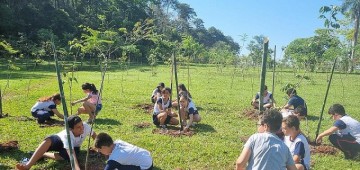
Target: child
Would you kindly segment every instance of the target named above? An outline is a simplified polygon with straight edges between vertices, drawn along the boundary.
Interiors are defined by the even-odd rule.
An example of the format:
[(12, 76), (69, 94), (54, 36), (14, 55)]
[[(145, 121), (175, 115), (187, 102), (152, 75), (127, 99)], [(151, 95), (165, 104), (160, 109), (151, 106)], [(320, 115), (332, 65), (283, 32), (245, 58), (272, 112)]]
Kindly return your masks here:
[(87, 113), (89, 116), (88, 123), (92, 123), (96, 115), (102, 108), (102, 102), (100, 96), (99, 98), (99, 93), (94, 84), (86, 83), (82, 85), (82, 89), (85, 94), (86, 92), (87, 96), (84, 98), (73, 102), (70, 104), (74, 105), (78, 103), (83, 102), (82, 106), (78, 109), (77, 114)]
[(310, 168), (310, 149), (309, 145), (305, 136), (301, 134), (301, 131), (299, 127), (300, 126), (300, 122), (297, 116), (293, 115), (291, 115), (284, 119), (283, 118), (282, 127), (282, 132), (283, 130), (285, 136), (284, 138), (284, 142), (290, 150), (291, 153), (297, 169), (300, 170), (309, 170)]
[[(62, 131), (54, 135), (46, 137), (44, 141), (40, 144), (31, 157), (29, 161), (25, 164), (17, 164), (15, 169), (21, 170), (25, 170), (29, 169), (40, 159), (44, 157), (53, 159), (58, 160), (65, 160), (70, 161), (69, 154), (70, 154), (67, 136), (66, 130), (62, 130)], [(77, 155), (79, 155), (80, 147), (83, 142), (86, 138), (86, 136), (90, 135), (91, 127), (88, 125), (82, 122), (81, 118), (75, 115), (68, 117), (67, 121), (70, 129), (70, 139), (72, 144), (73, 154), (75, 165), (75, 169), (78, 170), (80, 169), (77, 159)], [(94, 140), (97, 133), (93, 132), (91, 135)], [(48, 152), (49, 151), (56, 151), (56, 153)]]
[[(275, 103), (275, 101), (273, 97), (272, 93), (271, 93), (267, 91), (267, 87), (265, 84), (264, 88), (263, 97), (263, 105), (264, 103), (263, 107), (267, 109), (273, 107)], [(252, 100), (251, 105), (255, 108), (253, 109), (257, 109), (259, 108), (259, 104), (260, 92), (258, 92), (254, 97)]]
[(177, 116), (176, 114), (171, 112), (171, 102), (169, 96), (170, 98), (171, 93), (171, 89), (169, 88), (164, 88), (162, 91), (162, 97), (160, 97), (157, 101), (154, 106), (153, 119), (153, 123), (158, 126), (163, 127), (161, 128), (166, 129), (166, 124), (177, 125), (179, 124), (179, 121), (174, 117), (178, 117)]
[(65, 117), (61, 114), (60, 114), (56, 107), (56, 105), (60, 105), (61, 103), (61, 98), (60, 94), (57, 93), (49, 97), (43, 97), (37, 100), (39, 101), (31, 108), (31, 113), (33, 117), (37, 118), (37, 122), (40, 124), (44, 123), (46, 121), (52, 119), (49, 117), (56, 115), (60, 118), (62, 119)]
[(301, 105), (297, 107), (294, 111), (294, 115), (298, 117), (299, 120), (304, 119), (307, 115), (307, 109), (303, 106)]
[(293, 88), (291, 88), (286, 91), (288, 92), (286, 92), (289, 98), (289, 100), (285, 106), (283, 107), (281, 111), (284, 118), (288, 116), (293, 114), (294, 109), (295, 109), (300, 106), (302, 106), (304, 109), (303, 113), (305, 114), (303, 115), (307, 115), (307, 109), (306, 102), (299, 96), (297, 94), (296, 90)]
[[(189, 127), (194, 123), (192, 122), (200, 122), (201, 120), (201, 118), (194, 103), (187, 95), (183, 94), (182, 94), (180, 98), (180, 113), (183, 119), (183, 123), (181, 123), (185, 126), (184, 131), (188, 131)], [(189, 119), (189, 121), (187, 124), (187, 119)]]
[[(192, 97), (190, 93), (187, 89), (184, 84), (179, 84), (178, 86), (179, 96), (180, 98), (182, 94), (183, 96), (183, 94), (189, 96), (187, 97), (191, 99)], [(178, 105), (177, 99), (176, 101), (175, 99), (172, 103), (173, 108), (174, 107), (177, 107)]]
[(98, 151), (107, 156), (109, 156), (106, 166), (104, 170), (116, 170), (114, 169), (121, 170), (151, 170), (153, 167), (153, 163), (152, 158), (149, 151), (120, 140), (113, 142), (112, 138), (108, 134), (104, 133), (99, 133), (95, 140), (95, 146), (98, 150)]
[(282, 117), (281, 113), (276, 110), (271, 109), (267, 109), (262, 116), (257, 124), (259, 133), (253, 134), (248, 140), (245, 144), (242, 152), (236, 162), (236, 170), (242, 170), (246, 168), (249, 169), (275, 169), (279, 170), (281, 169), (296, 170), (296, 168), (290, 152), (288, 148), (281, 139), (278, 138), (275, 133), (281, 127)]
[(161, 97), (161, 93), (162, 89), (166, 88), (165, 87), (165, 84), (162, 82), (159, 83), (159, 84), (154, 90), (152, 94), (151, 99), (152, 103), (155, 104), (157, 100), (157, 99)]
[(317, 143), (321, 143), (324, 136), (329, 136), (330, 141), (335, 147), (339, 149), (344, 153), (345, 159), (353, 159), (357, 157), (360, 151), (360, 122), (347, 115), (343, 106), (339, 104), (333, 104), (329, 109), (328, 114), (330, 114), (335, 121), (332, 127), (331, 127), (320, 134), (319, 135), (316, 140)]

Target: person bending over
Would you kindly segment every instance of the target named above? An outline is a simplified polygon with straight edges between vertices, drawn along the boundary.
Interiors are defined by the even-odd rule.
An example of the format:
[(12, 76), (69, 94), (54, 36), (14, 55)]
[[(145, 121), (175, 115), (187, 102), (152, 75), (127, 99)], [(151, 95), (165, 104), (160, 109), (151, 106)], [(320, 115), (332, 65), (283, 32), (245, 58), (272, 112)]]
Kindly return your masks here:
[[(21, 170), (27, 170), (31, 168), (38, 160), (44, 157), (53, 159), (58, 160), (65, 160), (69, 161), (70, 149), (68, 141), (67, 136), (66, 130), (62, 130), (62, 131), (54, 135), (48, 136), (44, 140), (38, 147), (32, 155), (29, 161), (24, 164), (20, 163), (16, 165), (16, 169)], [(83, 123), (79, 116), (74, 115), (67, 118), (67, 122), (69, 126), (70, 130), (70, 138), (72, 145), (72, 151), (74, 159), (75, 165), (75, 170), (81, 170), (78, 162), (77, 155), (79, 155), (81, 145), (86, 138), (86, 136), (90, 135), (91, 127), (87, 124)], [(92, 131), (91, 137), (95, 140), (96, 133)], [(48, 151), (56, 151), (54, 153)]]
[(104, 170), (151, 170), (153, 167), (153, 163), (152, 158), (149, 151), (126, 142), (121, 140), (117, 140), (114, 142), (112, 138), (106, 133), (99, 133), (95, 140), (95, 148), (101, 153), (109, 157), (106, 166)]
[(38, 100), (35, 105), (31, 108), (31, 112), (32, 116), (36, 118), (39, 124), (46, 123), (44, 122), (51, 119), (51, 116), (57, 115), (59, 118), (64, 119), (64, 116), (57, 110), (56, 105), (60, 105), (61, 103), (61, 97), (59, 93), (58, 93), (48, 97), (43, 97), (39, 99)]

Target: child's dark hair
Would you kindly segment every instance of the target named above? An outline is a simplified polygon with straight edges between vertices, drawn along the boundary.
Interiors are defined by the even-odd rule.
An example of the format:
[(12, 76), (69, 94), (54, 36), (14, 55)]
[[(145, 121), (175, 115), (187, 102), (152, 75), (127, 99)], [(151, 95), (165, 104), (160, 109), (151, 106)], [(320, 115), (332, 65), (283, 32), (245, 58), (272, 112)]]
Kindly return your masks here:
[(162, 82), (160, 82), (157, 87), (157, 91), (161, 93), (162, 90), (160, 89), (163, 88), (164, 89), (165, 88), (165, 84)]
[(296, 89), (293, 88), (289, 88), (286, 93), (286, 94), (290, 96), (291, 94), (296, 95), (297, 94)]
[(106, 133), (99, 133), (96, 138), (95, 141), (95, 147), (97, 148), (101, 148), (103, 146), (108, 146), (108, 147), (112, 145), (113, 144), (113, 140), (110, 135), (109, 135)]
[(328, 113), (328, 114), (335, 115), (333, 114), (338, 114), (343, 116), (347, 114), (346, 113), (344, 107), (340, 104), (334, 104), (329, 108)]
[(280, 112), (274, 109), (268, 109), (264, 111), (264, 112), (260, 118), (261, 125), (262, 124), (267, 124), (269, 127), (271, 132), (275, 132), (279, 130), (281, 126), (282, 120), (282, 116)]
[(42, 97), (38, 99), (39, 102), (43, 102), (52, 100), (53, 101), (57, 100), (61, 100), (61, 97), (59, 93), (57, 93), (51, 96)]
[(172, 91), (169, 87), (165, 87), (167, 88), (162, 89), (161, 93), (165, 93), (165, 91), (168, 91), (171, 95)]
[(306, 116), (307, 114), (306, 109), (303, 105), (299, 105), (298, 107), (294, 109), (294, 114), (299, 114), (301, 116)]
[(267, 85), (264, 85), (264, 90), (267, 90), (268, 89)]
[(75, 125), (82, 121), (82, 120), (79, 116), (75, 115), (71, 115), (73, 116), (69, 116), (67, 119), (67, 123), (68, 121), (69, 128), (73, 129)]
[(187, 92), (187, 96), (190, 98), (192, 98), (190, 93), (186, 88), (184, 84), (180, 83), (178, 86), (179, 90), (180, 88), (182, 92), (183, 91)]
[(96, 94), (98, 93), (98, 91), (95, 86), (94, 84), (89, 83), (85, 83), (82, 85), (82, 89), (85, 90), (89, 89), (90, 91)]
[(288, 117), (284, 118), (282, 122), (283, 122), (287, 125), (286, 126), (290, 128), (295, 127), (296, 130), (299, 130), (300, 124), (300, 122), (297, 116), (293, 115), (289, 115)]

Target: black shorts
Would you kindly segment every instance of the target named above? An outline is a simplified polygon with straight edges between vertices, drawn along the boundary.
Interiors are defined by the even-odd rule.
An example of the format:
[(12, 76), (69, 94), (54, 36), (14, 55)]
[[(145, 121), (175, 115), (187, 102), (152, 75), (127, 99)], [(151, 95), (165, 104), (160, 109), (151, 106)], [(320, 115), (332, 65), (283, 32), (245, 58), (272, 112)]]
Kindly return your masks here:
[(40, 124), (45, 122), (46, 120), (50, 120), (51, 116), (54, 116), (54, 112), (52, 111), (38, 110), (34, 112), (31, 112), (32, 116), (36, 118), (37, 118), (38, 123)]
[[(58, 135), (52, 135), (50, 136), (49, 136), (45, 139), (50, 139), (51, 143), (51, 145), (48, 150), (49, 151), (54, 151), (59, 152), (59, 155), (65, 160), (69, 161), (70, 159), (68, 154), (65, 148), (64, 147), (63, 143)], [(80, 147), (74, 147), (75, 153), (78, 157), (78, 155), (80, 152)]]
[[(153, 123), (157, 126), (161, 125), (160, 124), (159, 119), (158, 121), (157, 115), (153, 114)], [(172, 117), (168, 115), (167, 116), (167, 117), (165, 121), (164, 125), (169, 124)]]

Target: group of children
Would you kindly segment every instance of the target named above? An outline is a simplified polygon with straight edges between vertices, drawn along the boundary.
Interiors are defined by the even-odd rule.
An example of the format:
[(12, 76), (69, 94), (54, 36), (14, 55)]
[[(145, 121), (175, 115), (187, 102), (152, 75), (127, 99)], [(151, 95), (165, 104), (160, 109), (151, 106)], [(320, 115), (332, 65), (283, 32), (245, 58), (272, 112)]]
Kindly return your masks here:
[(175, 117), (179, 117), (176, 113), (172, 111), (172, 107), (177, 107), (180, 103), (180, 109), (179, 113), (181, 114), (182, 122), (181, 122), (184, 127), (183, 131), (188, 131), (191, 126), (196, 122), (200, 122), (201, 118), (197, 109), (191, 97), (190, 92), (186, 88), (184, 84), (179, 84), (178, 87), (179, 97), (179, 101), (175, 100), (171, 102), (171, 98), (172, 91), (170, 88), (166, 87), (164, 83), (160, 83), (153, 92), (152, 97), (151, 95), (151, 100), (154, 104), (153, 117), (153, 123), (157, 126), (161, 127), (165, 131), (167, 127), (167, 124), (174, 125), (179, 125), (179, 120)]
[[(267, 91), (266, 85), (263, 94), (263, 102), (266, 109), (261, 116), (256, 124), (258, 132), (249, 138), (236, 162), (236, 169), (275, 169), (306, 170), (310, 170), (310, 148), (307, 140), (300, 130), (300, 120), (307, 116), (307, 108), (306, 103), (297, 93), (295, 89), (289, 89), (286, 93), (289, 99), (285, 106), (280, 111), (271, 108), (275, 106), (275, 100), (271, 93)], [(108, 134), (104, 133), (97, 134), (91, 131), (91, 127), (82, 121), (78, 114), (88, 113), (90, 123), (95, 119), (96, 113), (100, 111), (102, 107), (101, 101), (99, 93), (94, 85), (89, 83), (82, 84), (83, 91), (88, 95), (85, 98), (72, 102), (72, 105), (82, 102), (82, 106), (78, 110), (76, 115), (70, 116), (67, 120), (70, 130), (70, 137), (75, 165), (75, 169), (80, 169), (77, 157), (81, 145), (87, 136), (91, 136), (95, 141), (95, 147), (103, 154), (109, 157), (105, 169), (110, 170), (114, 169), (123, 170), (144, 170), (153, 168), (153, 161), (149, 151), (120, 140), (114, 141)], [(178, 115), (172, 111), (172, 107), (179, 106), (184, 131), (187, 131), (194, 122), (200, 122), (201, 118), (189, 92), (186, 88), (184, 84), (179, 84), (178, 88), (180, 101), (175, 100), (171, 101), (172, 90), (163, 83), (159, 83), (157, 87), (153, 92), (151, 100), (154, 104), (153, 119), (153, 123), (162, 129), (166, 129), (168, 124), (173, 125), (179, 125)], [(317, 136), (316, 142), (321, 143), (323, 137), (328, 136), (331, 143), (343, 152), (346, 159), (353, 159), (357, 157), (360, 150), (360, 123), (356, 120), (347, 115), (343, 106), (339, 104), (335, 104), (330, 107), (328, 112), (335, 121), (334, 125)], [(32, 155), (29, 161), (25, 163), (20, 163), (16, 165), (16, 169), (22, 170), (29, 169), (41, 158), (51, 158), (57, 160), (69, 160), (70, 150), (67, 139), (66, 130), (45, 138)], [(40, 98), (31, 110), (32, 115), (37, 118), (38, 123), (43, 123), (55, 115), (63, 119), (63, 116), (55, 107), (61, 103), (61, 97), (58, 93), (52, 96)], [(259, 107), (260, 92), (253, 98), (252, 104), (255, 108)], [(278, 136), (279, 129), (284, 135), (283, 139)], [(56, 151), (54, 154), (48, 151)]]
[[(29, 169), (39, 160), (43, 158), (48, 158), (56, 160), (70, 160), (70, 150), (72, 151), (76, 170), (80, 169), (79, 163), (77, 157), (80, 152), (80, 148), (87, 136), (91, 136), (95, 141), (95, 147), (103, 154), (109, 157), (106, 165), (105, 170), (112, 170), (116, 169), (121, 170), (149, 170), (153, 168), (152, 158), (149, 151), (120, 140), (114, 142), (108, 134), (104, 133), (97, 134), (91, 130), (91, 128), (88, 124), (93, 122), (97, 114), (102, 108), (102, 104), (100, 95), (94, 84), (88, 83), (82, 84), (82, 90), (87, 96), (81, 99), (71, 102), (72, 106), (78, 103), (82, 103), (82, 106), (77, 109), (77, 113), (67, 118), (67, 122), (69, 126), (70, 134), (70, 140), (72, 148), (69, 147), (66, 130), (63, 130), (56, 134), (46, 137), (34, 152), (31, 152), (31, 158), (26, 162), (17, 164), (16, 169), (21, 170), (25, 170)], [(32, 116), (36, 118), (38, 123), (41, 124), (52, 119), (50, 118), (55, 115), (62, 119), (65, 117), (57, 110), (56, 106), (61, 104), (61, 98), (60, 94), (54, 94), (53, 96), (40, 98), (31, 109)], [(88, 114), (89, 116), (87, 123), (83, 122), (81, 118), (78, 115), (81, 114)]]
[[(243, 150), (237, 161), (237, 169), (259, 169), (265, 169), (269, 168), (274, 169), (279, 169), (310, 170), (310, 148), (307, 139), (302, 133), (300, 129), (300, 120), (307, 117), (307, 106), (305, 101), (297, 93), (295, 89), (291, 88), (285, 91), (289, 98), (288, 102), (279, 110), (273, 109), (275, 101), (271, 93), (267, 91), (266, 85), (263, 94), (263, 100), (265, 111), (257, 124), (259, 133), (251, 136), (244, 146)], [(346, 114), (344, 107), (340, 104), (334, 104), (329, 108), (328, 112), (335, 121), (333, 126), (321, 133), (316, 139), (316, 143), (321, 144), (323, 136), (329, 136), (329, 140), (333, 145), (344, 153), (345, 159), (356, 159), (360, 151), (360, 123)], [(258, 100), (260, 93), (257, 93), (251, 103), (254, 108), (259, 108)], [(279, 131), (283, 133), (280, 136)]]
[[(82, 90), (86, 95), (87, 96), (82, 99), (72, 102), (71, 101), (71, 105), (74, 105), (82, 102), (82, 106), (78, 108), (76, 115), (83, 114), (88, 114), (89, 116), (88, 123), (92, 123), (96, 115), (102, 108), (102, 102), (100, 97), (99, 96), (99, 92), (96, 88), (94, 84), (88, 83), (84, 83), (82, 86)], [(62, 104), (61, 103), (61, 97), (59, 93), (58, 93), (48, 97), (43, 97), (39, 99), (31, 109), (31, 113), (34, 118), (36, 118), (38, 123), (41, 124), (46, 122), (47, 121), (51, 120), (51, 117), (55, 115), (62, 119), (65, 117), (57, 110), (56, 105)]]

